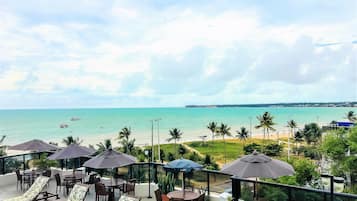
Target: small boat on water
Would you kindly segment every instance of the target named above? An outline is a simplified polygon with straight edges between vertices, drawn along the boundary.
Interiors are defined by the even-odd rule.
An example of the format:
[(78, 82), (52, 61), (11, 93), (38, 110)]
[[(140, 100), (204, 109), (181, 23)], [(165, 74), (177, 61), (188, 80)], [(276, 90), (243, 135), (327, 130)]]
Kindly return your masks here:
[(68, 128), (70, 126), (67, 124), (62, 123), (64, 124), (60, 124), (60, 128)]
[(77, 121), (81, 119), (77, 117), (73, 117), (69, 120), (72, 121)]

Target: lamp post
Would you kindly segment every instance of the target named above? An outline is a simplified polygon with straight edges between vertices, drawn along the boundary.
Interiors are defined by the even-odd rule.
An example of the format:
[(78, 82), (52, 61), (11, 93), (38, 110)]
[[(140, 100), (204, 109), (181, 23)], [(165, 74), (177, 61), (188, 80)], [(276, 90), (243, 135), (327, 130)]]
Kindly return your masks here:
[(151, 162), (154, 161), (154, 146), (153, 148), (154, 140), (154, 135), (153, 137), (154, 133), (154, 120), (151, 120)]
[(162, 119), (160, 118), (154, 120), (157, 122), (157, 130), (158, 144), (158, 161), (160, 162), (161, 161), (160, 144), (159, 129), (159, 121)]
[(147, 154), (148, 159), (148, 163), (149, 167), (148, 172), (148, 191), (149, 191), (148, 193), (148, 197), (146, 198), (152, 198), (151, 193), (151, 170), (150, 170), (151, 168), (150, 155), (149, 156), (150, 151), (146, 149), (144, 152), (146, 156)]

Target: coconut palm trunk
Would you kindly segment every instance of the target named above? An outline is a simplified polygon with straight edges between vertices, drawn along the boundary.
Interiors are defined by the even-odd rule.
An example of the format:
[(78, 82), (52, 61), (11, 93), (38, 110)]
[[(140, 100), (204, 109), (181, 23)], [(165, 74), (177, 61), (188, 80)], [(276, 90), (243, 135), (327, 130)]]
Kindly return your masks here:
[(177, 158), (177, 149), (176, 144), (177, 146), (176, 142), (177, 143), (176, 139), (174, 140), (175, 144), (174, 146), (175, 150), (175, 155)]
[(224, 155), (225, 165), (226, 163), (226, 144), (224, 135), (223, 135), (224, 149)]

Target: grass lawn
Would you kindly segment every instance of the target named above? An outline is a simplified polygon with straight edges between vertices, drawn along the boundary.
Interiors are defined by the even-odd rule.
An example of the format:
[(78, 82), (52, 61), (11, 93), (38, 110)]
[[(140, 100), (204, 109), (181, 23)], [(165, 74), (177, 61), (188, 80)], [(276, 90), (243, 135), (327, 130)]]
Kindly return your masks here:
[[(175, 144), (160, 144), (160, 149), (164, 151), (165, 155), (165, 159), (167, 157), (169, 152), (173, 153), (174, 155), (176, 154), (175, 151)], [(154, 145), (154, 149), (155, 159), (157, 156), (158, 146), (156, 145)], [(189, 153), (190, 153), (188, 149), (187, 152), (183, 157), (186, 158), (188, 158)], [(180, 158), (181, 156), (179, 154), (177, 150), (177, 157), (175, 158)], [(176, 147), (178, 150), (179, 146), (179, 143), (177, 143)], [(148, 148), (152, 148), (150, 147), (145, 147)]]
[[(220, 164), (224, 164), (225, 160), (224, 153), (224, 144), (223, 140), (216, 140), (214, 141), (210, 141), (203, 145), (201, 141), (199, 141), (184, 143), (186, 144), (199, 152), (204, 155), (207, 154), (211, 155), (215, 160), (217, 162)], [(259, 139), (248, 139), (244, 142), (237, 139), (230, 139), (226, 140), (226, 156), (227, 162), (230, 162), (238, 158), (244, 154), (243, 148), (244, 144), (248, 144), (254, 142), (258, 144), (263, 144), (263, 140)], [(273, 142), (267, 140), (266, 139), (266, 143)]]
[[(209, 141), (202, 145), (202, 141), (198, 141), (188, 142), (184, 143), (184, 144), (197, 151), (203, 156), (207, 154), (211, 155), (218, 164), (223, 165), (225, 161), (224, 152), (224, 144), (223, 140), (217, 140), (213, 141)], [(227, 139), (226, 142), (226, 151), (227, 163), (232, 161), (244, 155), (243, 146), (251, 143), (264, 144), (264, 140), (260, 139), (248, 139), (245, 141), (241, 141), (238, 139)], [(169, 152), (175, 154), (174, 144), (161, 144), (160, 149), (164, 151), (166, 158)], [(276, 143), (276, 140), (265, 140), (265, 144), (272, 143)], [(184, 158), (188, 158), (191, 150), (187, 150), (187, 152), (184, 156)], [(154, 146), (155, 158), (157, 157), (157, 145)], [(182, 157), (178, 153), (176, 158)], [(282, 153), (282, 157), (284, 157), (286, 153)], [(179, 146), (179, 142), (177, 148), (177, 150)], [(284, 147), (286, 146), (284, 143)]]

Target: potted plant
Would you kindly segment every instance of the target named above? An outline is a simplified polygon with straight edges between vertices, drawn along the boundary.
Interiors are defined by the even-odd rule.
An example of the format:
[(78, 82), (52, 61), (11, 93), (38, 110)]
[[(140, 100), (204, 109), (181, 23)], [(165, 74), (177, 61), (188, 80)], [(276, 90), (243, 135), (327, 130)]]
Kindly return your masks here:
[(58, 165), (57, 161), (52, 160), (48, 160), (47, 158), (47, 154), (41, 154), (40, 159), (37, 159), (33, 160), (33, 164), (37, 169), (42, 170), (46, 170), (50, 168), (51, 167), (56, 167)]
[(158, 180), (158, 186), (162, 194), (162, 201), (169, 201), (169, 197), (168, 199), (167, 194), (168, 193), (174, 190), (175, 184), (174, 174), (169, 173), (165, 176), (159, 177)]

